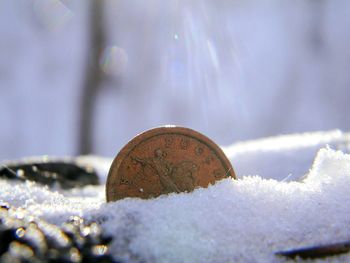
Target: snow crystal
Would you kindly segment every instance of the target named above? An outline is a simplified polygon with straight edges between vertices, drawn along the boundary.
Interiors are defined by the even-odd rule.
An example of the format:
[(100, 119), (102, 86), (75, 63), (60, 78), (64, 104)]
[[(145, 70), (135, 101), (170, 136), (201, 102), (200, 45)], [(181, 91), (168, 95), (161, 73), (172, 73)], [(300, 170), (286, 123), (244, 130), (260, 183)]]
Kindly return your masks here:
[[(110, 251), (116, 259), (131, 262), (286, 262), (284, 258), (274, 255), (276, 251), (307, 246), (350, 240), (348, 228), (350, 224), (350, 155), (321, 146), (327, 144), (338, 146), (348, 135), (336, 132), (289, 136), (261, 141), (246, 143), (249, 147), (244, 148), (244, 143), (235, 145), (226, 150), (234, 166), (239, 163), (239, 180), (225, 179), (206, 189), (196, 189), (193, 193), (172, 194), (148, 200), (130, 198), (107, 204), (105, 198), (104, 185), (86, 187), (81, 189), (66, 190), (52, 189), (30, 182), (23, 183), (0, 180), (0, 199), (15, 206), (25, 208), (25, 213), (45, 219), (52, 223), (59, 225), (71, 215), (78, 215), (90, 220), (97, 220), (102, 226), (105, 232), (115, 236)], [(319, 150), (307, 175), (303, 180), (287, 182), (241, 173), (248, 170), (261, 168), (266, 175), (270, 173), (284, 179), (287, 175), (284, 166), (289, 158), (295, 159), (292, 163), (303, 167), (296, 167), (294, 171), (302, 171), (317, 146)], [(81, 162), (89, 162), (105, 173), (100, 178), (105, 178), (107, 164), (112, 160), (88, 158), (81, 158)], [(327, 258), (326, 261), (343, 262), (350, 262), (350, 253), (340, 256)], [(279, 155), (283, 156), (276, 159), (279, 163), (270, 162)], [(261, 166), (265, 160), (270, 166)], [(294, 140), (291, 144), (287, 143), (290, 138)], [(249, 159), (251, 163), (243, 162)], [(296, 175), (301, 177), (304, 173)]]
[(245, 142), (239, 142), (223, 149), (230, 159), (234, 167), (236, 174), (240, 177), (244, 175), (258, 175), (264, 178), (271, 178), (279, 180), (287, 179), (288, 180), (296, 180), (308, 173), (310, 167), (318, 150), (322, 147), (328, 146), (346, 152), (350, 149), (350, 134), (345, 134), (338, 130), (333, 131), (298, 134), (280, 136)]

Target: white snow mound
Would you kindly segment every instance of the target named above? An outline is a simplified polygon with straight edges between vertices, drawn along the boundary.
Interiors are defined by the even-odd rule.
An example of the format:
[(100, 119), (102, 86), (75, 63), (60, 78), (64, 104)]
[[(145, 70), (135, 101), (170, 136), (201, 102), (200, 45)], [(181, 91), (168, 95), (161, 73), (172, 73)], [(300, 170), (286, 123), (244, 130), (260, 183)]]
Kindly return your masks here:
[[(0, 199), (15, 206), (25, 208), (28, 214), (42, 218), (59, 225), (71, 215), (78, 215), (90, 220), (99, 220), (106, 233), (115, 236), (110, 251), (118, 260), (129, 262), (285, 262), (285, 259), (274, 255), (276, 251), (307, 246), (350, 240), (349, 228), (350, 224), (350, 155), (327, 148), (322, 148), (318, 152), (311, 168), (305, 179), (301, 181), (279, 181), (258, 176), (246, 176), (239, 174), (239, 180), (225, 179), (206, 189), (198, 189), (191, 193), (173, 194), (149, 200), (127, 199), (112, 203), (105, 203), (104, 186), (93, 186), (67, 191), (50, 189), (34, 183), (23, 183), (0, 180)], [(350, 253), (340, 256), (324, 259), (328, 262), (350, 262)], [(279, 170), (280, 165), (269, 167), (276, 174), (280, 172), (282, 178), (288, 176)], [(258, 156), (260, 151), (249, 150), (246, 155)], [(282, 155), (287, 150), (282, 147), (279, 151)], [(105, 159), (99, 170), (104, 171)], [(90, 160), (98, 167), (99, 162)], [(298, 148), (311, 147), (304, 144)], [(262, 158), (256, 157), (257, 161), (262, 162)], [(257, 141), (256, 148), (262, 147)], [(231, 157), (234, 166), (236, 161)]]

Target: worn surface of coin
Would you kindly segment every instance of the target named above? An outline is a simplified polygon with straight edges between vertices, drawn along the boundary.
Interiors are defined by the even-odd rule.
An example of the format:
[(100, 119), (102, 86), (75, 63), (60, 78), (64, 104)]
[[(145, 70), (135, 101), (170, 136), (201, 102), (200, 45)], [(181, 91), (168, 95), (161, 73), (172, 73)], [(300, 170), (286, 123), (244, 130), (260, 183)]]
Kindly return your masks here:
[(137, 136), (133, 139), (122, 149), (114, 160), (109, 171), (106, 187), (106, 193), (107, 201), (114, 201), (128, 197), (137, 197), (146, 199), (173, 192), (189, 192), (198, 187), (206, 187), (210, 184), (214, 183), (218, 180), (229, 177), (235, 178), (235, 174), (229, 160), (218, 146), (207, 137), (193, 130), (187, 128), (171, 126), (167, 126), (149, 130)]

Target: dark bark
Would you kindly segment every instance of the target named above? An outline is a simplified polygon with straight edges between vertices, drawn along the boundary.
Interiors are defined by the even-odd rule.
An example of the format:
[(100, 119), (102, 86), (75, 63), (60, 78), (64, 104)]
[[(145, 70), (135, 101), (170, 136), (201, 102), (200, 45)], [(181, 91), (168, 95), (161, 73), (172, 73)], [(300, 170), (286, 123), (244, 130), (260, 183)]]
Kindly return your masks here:
[(82, 95), (80, 105), (80, 116), (79, 137), (78, 154), (88, 154), (92, 153), (93, 147), (93, 134), (94, 112), (96, 98), (103, 76), (99, 64), (100, 56), (105, 46), (105, 32), (103, 28), (103, 5), (104, 1), (100, 0), (90, 0), (89, 38), (89, 42), (87, 50), (87, 59), (84, 78)]

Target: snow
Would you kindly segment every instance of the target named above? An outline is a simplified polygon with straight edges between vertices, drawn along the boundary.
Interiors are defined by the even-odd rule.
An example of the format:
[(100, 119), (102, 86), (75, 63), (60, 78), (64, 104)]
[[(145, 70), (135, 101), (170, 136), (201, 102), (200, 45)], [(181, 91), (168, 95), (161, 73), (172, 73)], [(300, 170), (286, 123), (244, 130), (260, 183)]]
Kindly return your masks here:
[(284, 179), (289, 180), (299, 178), (308, 172), (316, 154), (319, 149), (328, 145), (332, 148), (348, 152), (350, 148), (350, 134), (337, 130), (326, 132), (317, 132), (279, 136), (257, 140), (236, 143), (228, 147), (224, 147), (224, 151), (234, 165), (235, 171), (240, 175), (259, 175), (265, 178), (272, 178), (280, 180)]
[[(111, 159), (90, 156), (78, 157), (79, 162), (91, 164), (98, 169), (102, 183), (98, 186), (89, 186), (79, 189), (67, 190), (53, 189), (31, 182), (20, 182), (0, 180), (0, 200), (25, 209), (24, 214), (42, 218), (60, 226), (70, 215), (78, 215), (90, 220), (96, 220), (101, 223), (104, 231), (115, 237), (110, 251), (116, 259), (130, 262), (285, 262), (285, 259), (274, 255), (276, 251), (312, 245), (344, 241), (350, 239), (348, 228), (350, 221), (350, 155), (343, 153), (349, 150), (349, 135), (338, 131), (331, 131), (285, 136), (238, 143), (224, 149), (230, 158), (238, 176), (239, 180), (225, 179), (205, 189), (196, 189), (193, 193), (172, 194), (149, 200), (134, 199), (130, 198), (107, 204), (105, 200), (105, 189), (104, 184)], [(327, 262), (350, 262), (350, 253), (340, 256), (326, 259)], [(281, 180), (294, 170), (296, 181)], [(304, 180), (300, 179), (308, 168), (310, 169)], [(343, 151), (335, 150), (340, 147)], [(269, 165), (263, 166), (264, 161)]]

